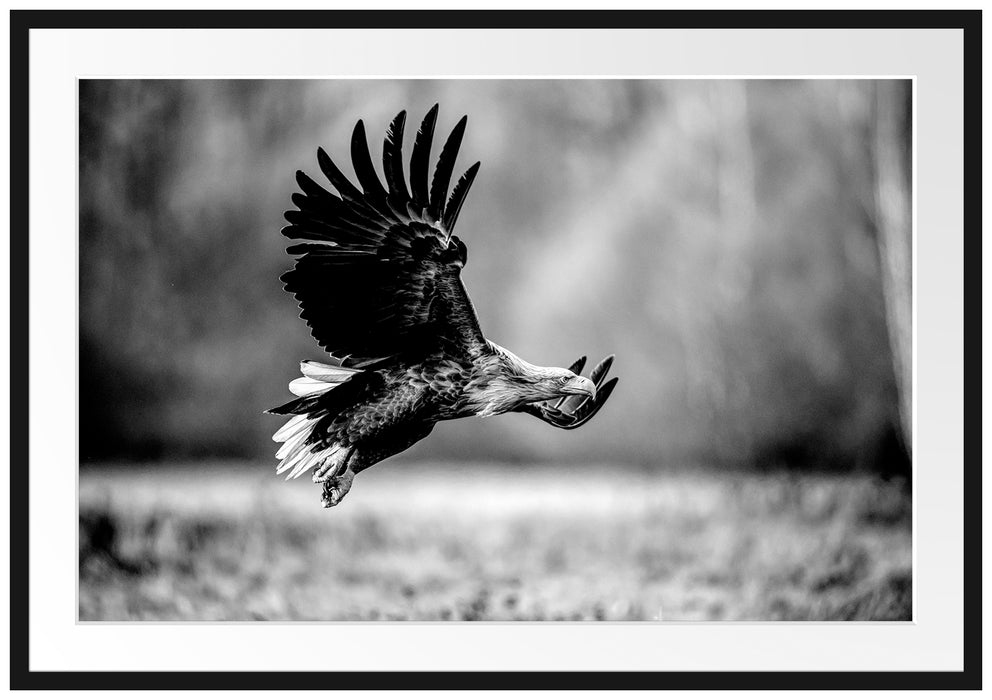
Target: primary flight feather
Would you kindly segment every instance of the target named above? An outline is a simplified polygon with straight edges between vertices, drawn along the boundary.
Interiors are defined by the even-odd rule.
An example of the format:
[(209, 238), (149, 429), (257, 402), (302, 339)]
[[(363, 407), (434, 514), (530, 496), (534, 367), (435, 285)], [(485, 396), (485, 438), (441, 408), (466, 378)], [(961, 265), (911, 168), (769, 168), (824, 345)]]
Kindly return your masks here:
[(300, 170), (295, 177), (302, 191), (291, 196), (297, 210), (287, 211), (283, 235), (300, 242), (288, 247), (296, 265), (280, 279), (300, 303), (301, 314), (320, 346), (332, 357), (326, 363), (303, 361), (300, 377), (289, 384), (296, 398), (268, 412), (293, 416), (272, 438), (280, 443), (278, 472), (290, 478), (312, 471), (314, 481), (323, 485), (324, 507), (336, 506), (349, 490), (356, 474), (425, 438), (439, 420), (525, 411), (558, 428), (573, 429), (589, 421), (611, 395), (618, 379), (605, 380), (613, 358), (604, 359), (587, 378), (581, 375), (585, 357), (565, 368), (535, 366), (485, 338), (459, 272), (466, 263), (466, 246), (453, 233), (460, 211), (481, 164), (473, 164), (447, 193), (468, 118), (460, 119), (443, 146), (432, 177), (429, 172), (430, 152), (438, 111), (437, 104), (427, 114), (415, 136), (409, 167), (409, 190), (404, 179), (402, 150), (406, 113), (400, 112), (387, 129), (383, 150), (384, 188), (372, 163), (363, 122), (358, 120), (351, 141), (351, 158), (360, 189), (350, 182), (321, 148), (317, 153), (319, 168), (338, 194), (331, 194)]

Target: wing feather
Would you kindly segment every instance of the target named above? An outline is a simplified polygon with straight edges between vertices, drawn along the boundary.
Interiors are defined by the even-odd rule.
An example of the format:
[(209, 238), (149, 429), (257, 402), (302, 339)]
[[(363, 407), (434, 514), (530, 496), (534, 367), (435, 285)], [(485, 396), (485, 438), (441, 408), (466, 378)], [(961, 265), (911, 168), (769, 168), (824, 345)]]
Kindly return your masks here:
[[(405, 113), (401, 112), (390, 125), (383, 148), (384, 188), (372, 164), (363, 123), (356, 124), (351, 143), (351, 155), (360, 190), (349, 181), (322, 148), (318, 150), (318, 165), (338, 194), (333, 194), (300, 171), (296, 177), (301, 190), (291, 198), (298, 209), (285, 212), (288, 224), (281, 232), (296, 242), (287, 249), (297, 257), (294, 268), (281, 276), (286, 288), (300, 302), (301, 314), (318, 342), (329, 354), (345, 358), (345, 367), (359, 367), (412, 349), (441, 346), (450, 351), (472, 353), (483, 351), (486, 345), (472, 304), (459, 276), (467, 258), (465, 245), (450, 233), (479, 166), (475, 164), (459, 180), (446, 203), (447, 191), (466, 121), (462, 118), (445, 143), (428, 193), (427, 168), (437, 112), (436, 104), (426, 115), (414, 143), (408, 194), (403, 178), (402, 141)], [(291, 414), (306, 409), (311, 395), (305, 395), (279, 409)], [(300, 391), (311, 388), (309, 383), (300, 382)]]
[(402, 158), (402, 147), (406, 115), (405, 109), (398, 114), (388, 128), (383, 147), (383, 169), (389, 192), (389, 197), (392, 204), (403, 206), (410, 198), (404, 178)]
[(380, 181), (375, 171), (370, 154), (364, 127), (363, 121), (359, 119), (354, 129), (351, 144), (351, 155), (356, 174), (364, 192), (365, 199), (377, 209), (384, 207), (387, 194)]
[(482, 163), (476, 162), (463, 174), (457, 183), (445, 208), (442, 224), (444, 230), (450, 234), (454, 230), (455, 224), (463, 203), (478, 171)]
[(428, 174), (431, 145), (439, 107), (436, 103), (425, 117), (416, 135), (411, 157), (410, 170), (411, 202), (414, 208), (421, 211), (429, 205), (428, 183)]
[(445, 206), (451, 176), (467, 123), (467, 117), (463, 116), (452, 131), (444, 145), (432, 180), (428, 213), (432, 220), (440, 220), (442, 211)]
[[(318, 148), (317, 155), (319, 167), (325, 176), (338, 191), (342, 197), (357, 203), (361, 203), (363, 199), (362, 193), (353, 185), (334, 163), (326, 153), (323, 148)], [(302, 172), (298, 171), (297, 177), (298, 181)], [(304, 190), (308, 195), (310, 194)]]

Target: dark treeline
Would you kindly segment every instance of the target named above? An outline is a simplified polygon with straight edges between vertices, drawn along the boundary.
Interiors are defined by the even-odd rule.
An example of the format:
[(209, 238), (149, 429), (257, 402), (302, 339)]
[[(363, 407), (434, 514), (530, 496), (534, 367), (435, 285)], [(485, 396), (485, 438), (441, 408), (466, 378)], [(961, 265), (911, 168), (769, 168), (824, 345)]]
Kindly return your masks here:
[(879, 241), (909, 238), (908, 158), (892, 157), (892, 144), (908, 144), (908, 101), (890, 97), (903, 86), (869, 81), (144, 81), (82, 81), (80, 91), (80, 404), (82, 461), (216, 457), (267, 459), (275, 448), (269, 437), (280, 421), (261, 412), (286, 400), (299, 360), (321, 356), (278, 278), (290, 263), (280, 231), (298, 168), (319, 176), (314, 152), (322, 144), (348, 174), (349, 135), (356, 119), (364, 118), (376, 159), (387, 122), (404, 107), (414, 123), (435, 101), (441, 103), (439, 133), (469, 114), (459, 168), (481, 159), (482, 168), (458, 222), (469, 251), (464, 277), (488, 336), (534, 362), (566, 366), (579, 355), (617, 354), (618, 392), (592, 424), (574, 433), (555, 431), (522, 415), (444, 423), (412, 455), (441, 460), (615, 462), (902, 471), (907, 465), (900, 426), (900, 402), (892, 351), (907, 328), (889, 333)]

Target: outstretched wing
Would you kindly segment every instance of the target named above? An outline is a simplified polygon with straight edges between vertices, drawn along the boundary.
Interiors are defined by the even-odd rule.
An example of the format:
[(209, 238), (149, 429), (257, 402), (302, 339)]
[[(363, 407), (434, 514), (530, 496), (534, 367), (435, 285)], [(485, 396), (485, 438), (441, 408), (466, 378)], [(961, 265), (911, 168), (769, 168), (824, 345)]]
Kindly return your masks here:
[[(616, 377), (606, 382), (606, 377), (613, 362), (614, 356), (610, 355), (598, 364), (589, 375), (596, 387), (595, 397), (571, 396), (554, 401), (541, 402), (536, 404), (526, 404), (517, 410), (537, 417), (555, 427), (570, 430), (580, 427), (593, 418), (606, 402), (612, 393), (618, 381)], [(584, 355), (571, 365), (569, 369), (576, 374), (580, 373), (585, 365), (586, 359)]]
[(350, 182), (321, 148), (317, 151), (319, 168), (337, 191), (336, 197), (299, 170), (295, 176), (302, 191), (291, 198), (298, 209), (284, 213), (289, 225), (281, 230), (285, 236), (305, 242), (289, 246), (288, 253), (299, 256), (293, 269), (281, 276), (286, 288), (300, 303), (301, 313), (321, 347), (348, 366), (358, 367), (406, 351), (441, 347), (448, 352), (475, 354), (487, 347), (476, 314), (459, 275), (466, 261), (466, 246), (452, 233), (462, 204), (481, 164), (475, 163), (458, 181), (448, 198), (448, 187), (467, 120), (464, 116), (446, 140), (428, 188), (430, 151), (438, 108), (436, 104), (427, 114), (415, 138), (410, 164), (410, 188), (405, 183), (402, 156), (405, 111), (396, 116), (386, 134), (383, 151), (384, 188), (373, 166), (362, 121), (357, 122), (351, 141), (351, 157), (361, 190)]

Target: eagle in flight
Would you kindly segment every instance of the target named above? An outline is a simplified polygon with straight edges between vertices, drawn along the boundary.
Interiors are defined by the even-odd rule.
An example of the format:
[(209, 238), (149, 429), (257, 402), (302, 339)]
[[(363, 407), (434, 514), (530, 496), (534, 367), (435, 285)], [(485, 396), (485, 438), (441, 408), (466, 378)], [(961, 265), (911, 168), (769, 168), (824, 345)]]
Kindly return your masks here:
[(314, 482), (323, 485), (322, 505), (335, 506), (347, 494), (357, 473), (406, 449), (427, 436), (438, 421), (523, 411), (561, 429), (575, 429), (590, 420), (611, 395), (618, 379), (605, 380), (614, 357), (605, 358), (587, 377), (581, 376), (584, 356), (567, 368), (535, 366), (483, 336), (473, 305), (459, 276), (466, 262), (466, 246), (453, 232), (460, 210), (481, 163), (475, 163), (461, 176), (448, 197), (449, 184), (467, 121), (463, 116), (448, 137), (429, 182), (430, 149), (438, 111), (437, 104), (426, 115), (414, 139), (407, 188), (401, 156), (406, 112), (399, 112), (387, 130), (383, 148), (384, 188), (373, 166), (362, 120), (357, 122), (351, 140), (351, 158), (361, 190), (347, 179), (322, 148), (316, 152), (319, 168), (337, 191), (336, 197), (299, 170), (295, 176), (301, 191), (291, 196), (296, 209), (285, 213), (284, 235), (296, 241), (286, 252), (296, 257), (294, 268), (280, 278), (295, 297), (315, 340), (332, 358), (327, 362), (302, 361), (301, 376), (288, 385), (296, 398), (268, 412), (292, 417), (272, 437), (280, 443), (278, 472), (293, 478), (312, 470)]

